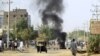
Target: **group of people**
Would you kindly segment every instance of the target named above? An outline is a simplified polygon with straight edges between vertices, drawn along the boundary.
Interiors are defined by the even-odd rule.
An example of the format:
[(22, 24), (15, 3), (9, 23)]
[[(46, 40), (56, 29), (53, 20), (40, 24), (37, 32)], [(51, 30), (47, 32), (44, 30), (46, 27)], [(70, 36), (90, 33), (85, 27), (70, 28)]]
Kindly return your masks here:
[(58, 50), (59, 48), (59, 44), (57, 40), (50, 40), (48, 43), (48, 48), (51, 49)]
[(10, 40), (9, 44), (10, 50), (18, 50), (22, 52), (23, 51), (24, 43), (21, 39), (20, 41), (14, 40), (16, 41)]
[[(24, 49), (23, 50), (24, 44), (24, 42), (20, 40), (21, 41), (14, 40), (16, 41), (10, 40), (9, 43), (9, 49), (12, 50), (18, 50), (22, 52)], [(75, 39), (72, 39), (70, 46), (70, 50), (71, 50), (73, 56), (76, 56), (77, 50), (77, 41), (76, 43)], [(1, 38), (0, 41), (0, 50), (1, 52), (4, 48), (4, 44)], [(38, 46), (40, 45), (37, 45), (37, 51), (39, 51), (39, 47)], [(45, 47), (46, 49), (46, 44), (43, 46), (45, 46), (44, 50), (45, 48), (46, 51), (47, 53), (47, 48), (46, 50)]]
[[(78, 47), (77, 42), (75, 39), (72, 39), (70, 45), (70, 49), (72, 53), (73, 56), (76, 56), (77, 50), (77, 45)], [(45, 45), (41, 45), (41, 43), (39, 44), (38, 42), (37, 48), (37, 52), (41, 52), (43, 50), (47, 52), (46, 46)], [(52, 48), (57, 45), (58, 47), (53, 48), (55, 49), (55, 48), (59, 49), (59, 43), (58, 45), (57, 41), (49, 41), (48, 45), (50, 46), (48, 47), (53, 46), (50, 48)], [(42, 42), (42, 44), (43, 44), (43, 43)], [(42, 49), (41, 50), (41, 48), (42, 48)]]
[[(15, 40), (10, 40), (9, 43), (9, 50), (17, 50), (22, 52), (23, 51), (24, 43), (22, 40), (18, 41), (17, 40), (13, 41)], [(7, 43), (3, 43), (5, 42), (0, 38), (0, 52), (5, 51), (3, 50), (7, 49)]]

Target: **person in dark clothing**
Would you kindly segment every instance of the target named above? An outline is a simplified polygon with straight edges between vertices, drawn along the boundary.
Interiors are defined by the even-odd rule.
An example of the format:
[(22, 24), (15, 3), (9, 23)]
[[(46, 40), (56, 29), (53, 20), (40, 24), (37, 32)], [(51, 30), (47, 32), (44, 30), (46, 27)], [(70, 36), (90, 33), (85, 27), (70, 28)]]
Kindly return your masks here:
[(14, 45), (13, 44), (13, 40), (10, 40), (9, 46), (10, 50), (13, 50)]
[(14, 41), (13, 45), (14, 43), (14, 50), (17, 50), (18, 45), (17, 41)]
[(42, 53), (40, 52), (45, 51), (47, 53), (46, 43), (44, 42), (38, 42), (37, 44), (36, 42), (37, 52), (38, 52)]

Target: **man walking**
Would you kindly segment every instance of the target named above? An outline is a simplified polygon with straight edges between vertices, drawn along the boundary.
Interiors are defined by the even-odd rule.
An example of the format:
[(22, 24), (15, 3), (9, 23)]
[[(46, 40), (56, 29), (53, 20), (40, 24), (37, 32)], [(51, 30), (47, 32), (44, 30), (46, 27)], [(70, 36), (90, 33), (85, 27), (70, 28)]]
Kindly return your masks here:
[(74, 38), (71, 42), (71, 51), (73, 56), (76, 56), (77, 50), (77, 44)]

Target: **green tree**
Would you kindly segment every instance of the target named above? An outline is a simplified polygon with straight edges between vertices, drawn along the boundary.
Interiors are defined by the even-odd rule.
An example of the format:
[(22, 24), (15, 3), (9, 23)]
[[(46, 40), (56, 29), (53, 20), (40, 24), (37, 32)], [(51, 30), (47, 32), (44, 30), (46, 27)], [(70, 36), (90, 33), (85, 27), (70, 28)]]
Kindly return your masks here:
[(52, 28), (51, 30), (48, 26), (44, 25), (42, 25), (38, 27), (39, 32), (41, 33), (45, 33), (46, 36), (48, 40), (52, 39), (53, 38), (53, 34), (51, 33), (53, 33)]
[(16, 24), (17, 25), (14, 25), (13, 29), (14, 29), (11, 33), (11, 37), (12, 35), (13, 39), (20, 39), (25, 41), (26, 45), (26, 47), (30, 46), (28, 45), (29, 41), (30, 40), (34, 39), (34, 31), (33, 27), (29, 26), (28, 27), (28, 23), (26, 19), (22, 18), (23, 19), (18, 20)]
[(88, 38), (88, 42), (87, 51), (90, 53), (99, 53), (100, 51), (100, 35), (90, 35), (89, 40)]
[(73, 39), (74, 38), (82, 38), (83, 40), (84, 34), (86, 38), (87, 36), (88, 38), (89, 32), (85, 32), (84, 30), (77, 30), (79, 31), (74, 31), (70, 33), (69, 34), (69, 38)]
[[(11, 32), (11, 36), (18, 39), (29, 40), (31, 37), (31, 40), (34, 35), (34, 31), (33, 27), (29, 26), (28, 27), (27, 19), (26, 21), (23, 17), (22, 19), (18, 20), (16, 24), (17, 25), (14, 25), (13, 29), (15, 29)], [(34, 39), (34, 38), (33, 37), (33, 39)]]

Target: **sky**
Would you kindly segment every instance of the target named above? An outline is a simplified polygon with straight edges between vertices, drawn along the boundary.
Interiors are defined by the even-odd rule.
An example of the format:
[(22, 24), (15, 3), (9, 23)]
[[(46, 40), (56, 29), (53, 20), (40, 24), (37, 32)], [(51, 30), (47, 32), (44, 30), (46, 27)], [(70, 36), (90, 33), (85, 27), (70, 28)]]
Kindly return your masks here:
[[(93, 12), (89, 11), (94, 9), (95, 8), (91, 5), (97, 5), (95, 4), (100, 5), (100, 0), (64, 0), (63, 5), (64, 3), (64, 11), (61, 17), (63, 20), (64, 21), (62, 25), (63, 29), (63, 31), (67, 32), (71, 32), (71, 31), (80, 29), (84, 30), (89, 31), (89, 20), (91, 19), (92, 15)], [(31, 16), (31, 24), (35, 26), (35, 29), (38, 27), (36, 26), (41, 24), (41, 18), (39, 14), (38, 13), (38, 7), (36, 5), (36, 0), (10, 0), (14, 3), (11, 3), (11, 10), (17, 8), (23, 9), (27, 9), (28, 12)], [(1, 7), (4, 8), (6, 10), (8, 10), (7, 4), (3, 4), (2, 6), (5, 6), (6, 5), (6, 7)], [(7, 0), (1, 0), (5, 2), (5, 1), (9, 1)]]

